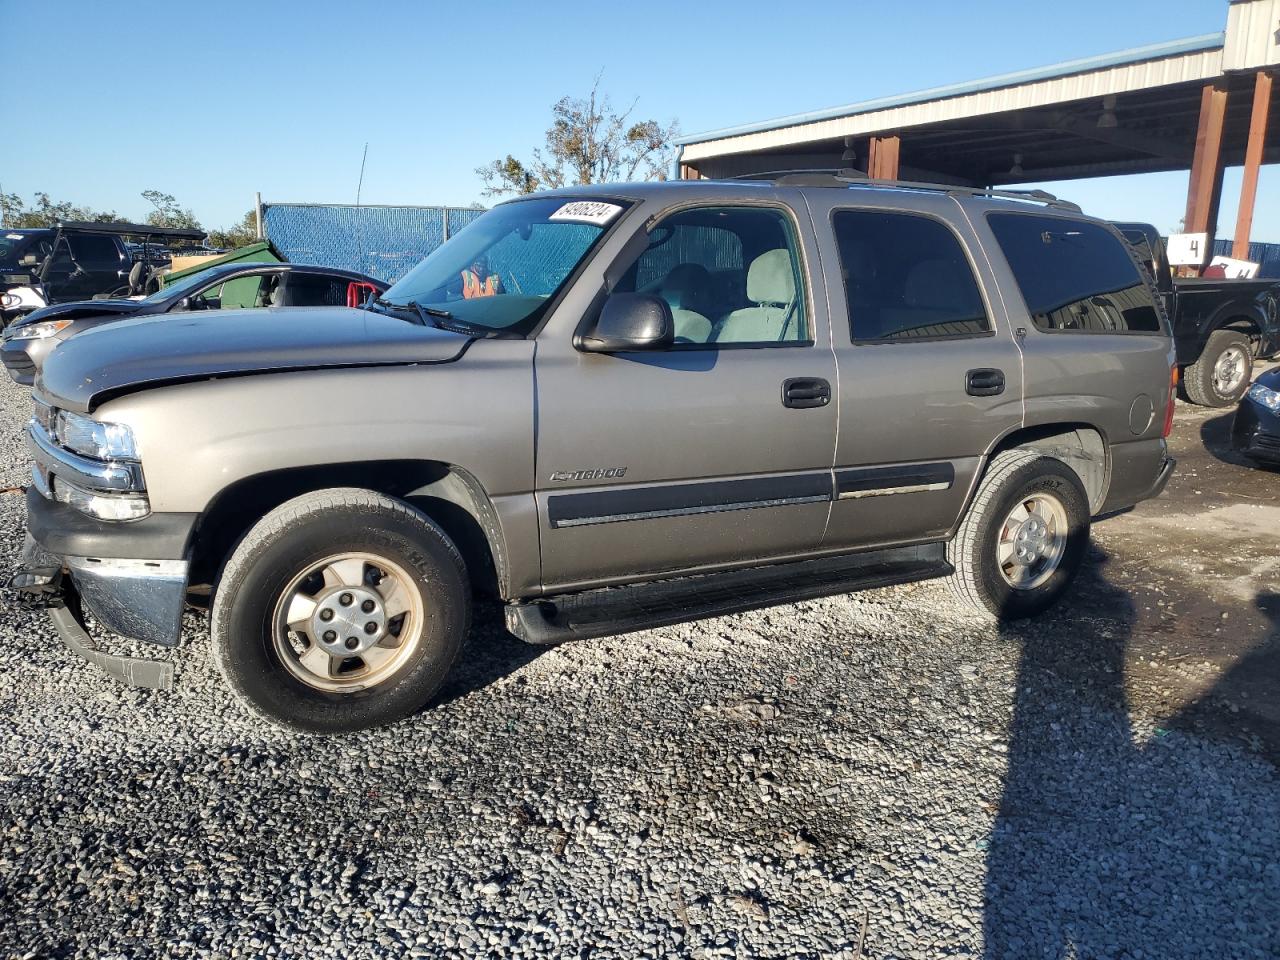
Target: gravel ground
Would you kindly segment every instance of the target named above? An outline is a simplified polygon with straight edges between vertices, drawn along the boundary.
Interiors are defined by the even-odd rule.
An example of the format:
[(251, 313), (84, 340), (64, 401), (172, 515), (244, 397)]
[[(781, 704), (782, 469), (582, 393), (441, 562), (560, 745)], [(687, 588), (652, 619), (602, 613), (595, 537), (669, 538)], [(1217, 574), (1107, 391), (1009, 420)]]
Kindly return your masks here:
[[(1139, 589), (1147, 564), (1127, 564), (1124, 536), (1101, 536), (1086, 573), (1063, 608), (1033, 623), (997, 630), (950, 606), (936, 584), (863, 593), (542, 651), (507, 638), (495, 616), (482, 616), (470, 660), (436, 707), (397, 727), (333, 741), (286, 734), (249, 720), (227, 697), (207, 655), (204, 619), (191, 615), (173, 694), (122, 688), (61, 648), (43, 618), (5, 606), (0, 621), (7, 652), (0, 674), (0, 957), (410, 956), (1187, 958), (1280, 957), (1280, 784), (1264, 744), (1181, 721), (1212, 698), (1213, 676), (1178, 704), (1134, 692), (1134, 649), (1148, 650), (1148, 600)], [(0, 486), (25, 483), (24, 390), (0, 384)], [(23, 498), (0, 493), (0, 562), (11, 567), (22, 538)]]

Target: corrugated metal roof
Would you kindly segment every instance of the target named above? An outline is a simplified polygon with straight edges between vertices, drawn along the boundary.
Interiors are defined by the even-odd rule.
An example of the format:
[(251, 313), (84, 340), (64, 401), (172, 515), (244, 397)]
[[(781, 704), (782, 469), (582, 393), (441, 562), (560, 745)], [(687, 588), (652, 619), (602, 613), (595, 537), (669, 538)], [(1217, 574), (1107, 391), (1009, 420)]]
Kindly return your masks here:
[(1280, 0), (1250, 0), (1250, 2), (1234, 2), (1229, 9), (1223, 60), (1223, 70), (1241, 70), (1280, 63), (1280, 39), (1275, 28), (1280, 19)]
[[(918, 107), (965, 98), (978, 98), (1001, 91), (1008, 93), (1050, 81), (1065, 81), (1086, 74), (1114, 74), (1116, 68), (1129, 68), (1120, 83), (1156, 85), (1213, 76), (1220, 70), (1225, 34), (1219, 32), (1092, 57), (889, 97), (882, 98), (677, 138), (676, 143), (686, 148), (681, 155), (690, 160), (716, 153), (759, 149), (785, 144), (968, 115), (968, 111), (937, 111), (938, 116), (929, 116)], [(730, 150), (688, 150), (688, 146), (740, 139), (754, 141), (750, 146), (734, 143)], [(1029, 105), (1017, 97), (1005, 97), (1003, 107), (997, 98), (979, 112), (992, 112)], [(805, 126), (804, 136), (769, 138), (753, 136)], [(877, 125), (832, 124), (830, 130), (824, 121), (840, 121), (875, 116)], [(1080, 96), (1098, 95), (1090, 84), (1075, 84)], [(1134, 69), (1173, 61), (1175, 69)], [(1058, 83), (1064, 94), (1071, 92), (1072, 83)], [(1122, 92), (1105, 83), (1101, 93)], [(917, 108), (910, 112), (919, 116), (903, 116), (903, 108)], [(1065, 95), (1060, 99), (1079, 98)], [(1130, 84), (1121, 89), (1135, 89)]]

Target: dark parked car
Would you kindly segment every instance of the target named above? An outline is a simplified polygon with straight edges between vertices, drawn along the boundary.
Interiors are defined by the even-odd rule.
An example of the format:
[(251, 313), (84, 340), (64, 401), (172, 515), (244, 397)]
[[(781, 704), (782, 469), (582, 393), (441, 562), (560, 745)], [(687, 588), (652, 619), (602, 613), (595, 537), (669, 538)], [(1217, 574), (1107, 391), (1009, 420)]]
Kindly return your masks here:
[(1232, 433), (1232, 442), (1235, 449), (1254, 460), (1280, 465), (1280, 367), (1275, 367), (1259, 375), (1238, 406), (1235, 416)]
[[(149, 250), (159, 244), (180, 241), (198, 242), (206, 236), (203, 230), (176, 229), (129, 223), (66, 222), (50, 229), (4, 231), (0, 254), (0, 277), (3, 281), (3, 294), (0, 298), (0, 315), (9, 323), (17, 317), (51, 304), (88, 299), (103, 294), (139, 295), (155, 289), (155, 261)], [(134, 256), (131, 240), (142, 241), (137, 246), (149, 248), (146, 257)]]
[(1118, 227), (1150, 271), (1173, 326), (1178, 361), (1187, 397), (1196, 404), (1213, 407), (1229, 406), (1240, 400), (1248, 389), (1253, 359), (1273, 359), (1280, 351), (1280, 281), (1273, 279), (1174, 279), (1166, 256), (1164, 244), (1154, 225), (1119, 222)]
[(53, 305), (34, 312), (5, 329), (0, 354), (9, 375), (20, 384), (31, 385), (45, 358), (60, 343), (85, 330), (130, 317), (200, 310), (305, 306), (345, 306), (362, 304), (370, 293), (379, 294), (387, 288), (386, 283), (356, 272), (324, 267), (283, 263), (228, 263), (190, 275), (142, 299), (87, 300)]

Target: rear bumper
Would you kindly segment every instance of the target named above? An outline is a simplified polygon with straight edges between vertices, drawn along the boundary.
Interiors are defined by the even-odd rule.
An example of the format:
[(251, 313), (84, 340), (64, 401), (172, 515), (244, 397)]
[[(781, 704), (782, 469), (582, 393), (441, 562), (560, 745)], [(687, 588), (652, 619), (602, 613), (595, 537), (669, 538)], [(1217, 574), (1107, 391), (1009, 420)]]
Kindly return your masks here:
[(1098, 514), (1103, 515), (1131, 507), (1137, 503), (1157, 496), (1164, 490), (1176, 466), (1176, 461), (1168, 455), (1167, 445), (1164, 438), (1113, 445), (1110, 450), (1111, 462), (1110, 483), (1106, 499)]

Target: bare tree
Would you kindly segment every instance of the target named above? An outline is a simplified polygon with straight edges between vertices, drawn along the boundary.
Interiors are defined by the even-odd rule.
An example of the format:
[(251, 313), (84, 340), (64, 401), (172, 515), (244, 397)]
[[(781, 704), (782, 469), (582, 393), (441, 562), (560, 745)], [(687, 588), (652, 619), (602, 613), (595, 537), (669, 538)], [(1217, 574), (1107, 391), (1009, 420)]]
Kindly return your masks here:
[(654, 120), (633, 121), (631, 117), (638, 100), (622, 113), (614, 113), (610, 98), (599, 90), (600, 80), (597, 75), (587, 98), (564, 97), (552, 107), (553, 123), (546, 133), (545, 148), (535, 148), (528, 164), (510, 155), (475, 170), (485, 184), (483, 195), (523, 194), (570, 185), (636, 180), (665, 179), (673, 159), (674, 147), (672, 142), (679, 132), (678, 122), (672, 121), (665, 126)]

